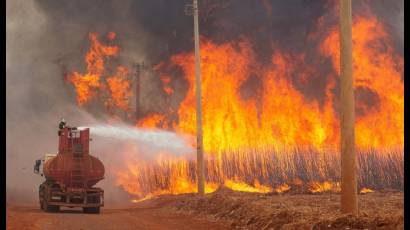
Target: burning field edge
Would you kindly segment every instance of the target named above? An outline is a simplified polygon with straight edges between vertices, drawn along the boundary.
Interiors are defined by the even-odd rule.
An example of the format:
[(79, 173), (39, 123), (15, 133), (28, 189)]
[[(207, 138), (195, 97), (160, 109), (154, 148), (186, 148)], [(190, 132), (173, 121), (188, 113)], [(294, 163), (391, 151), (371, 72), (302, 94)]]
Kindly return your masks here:
[[(295, 149), (291, 151), (279, 151), (267, 150), (263, 151), (233, 152), (215, 154), (217, 157), (207, 159), (205, 164), (206, 180), (206, 193), (210, 193), (222, 186), (238, 191), (265, 193), (275, 193), (279, 194), (284, 192), (303, 193), (340, 192), (340, 156), (337, 152)], [(126, 186), (122, 187), (128, 192), (135, 195), (137, 199), (145, 199), (164, 194), (179, 194), (196, 192), (196, 165), (194, 160), (180, 159), (170, 159), (154, 163), (150, 162), (129, 162), (130, 169), (125, 175), (122, 171), (118, 176), (118, 184)], [(403, 150), (390, 150), (386, 152), (369, 149), (358, 151), (358, 192), (363, 193), (392, 189), (402, 191), (404, 187), (403, 182), (404, 169)]]

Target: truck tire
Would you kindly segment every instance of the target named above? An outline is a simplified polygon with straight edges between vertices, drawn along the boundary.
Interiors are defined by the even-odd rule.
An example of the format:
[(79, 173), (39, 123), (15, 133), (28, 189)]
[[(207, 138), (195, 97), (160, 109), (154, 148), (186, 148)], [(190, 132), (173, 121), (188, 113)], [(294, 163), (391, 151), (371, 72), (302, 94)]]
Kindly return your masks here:
[(44, 207), (44, 203), (43, 205), (44, 201), (44, 192), (45, 194), (44, 189), (44, 188), (41, 184), (39, 187), (39, 202), (41, 210), (45, 210)]
[(53, 205), (49, 205), (50, 212), (59, 212), (60, 210), (60, 206)]
[(60, 210), (60, 206), (56, 205), (49, 205), (47, 201), (48, 200), (48, 196), (45, 194), (43, 197), (43, 199), (41, 205), (41, 209), (42, 209), (47, 212), (59, 212)]
[(84, 213), (97, 214), (101, 213), (100, 212), (100, 207), (84, 207), (83, 210)]
[(44, 205), (44, 200), (40, 200), (40, 208), (41, 210), (45, 210)]
[(49, 212), (50, 209), (48, 204), (46, 200), (44, 198), (42, 204), (42, 209), (47, 212)]
[(48, 205), (48, 203), (44, 198), (41, 206), (41, 209), (47, 212), (59, 212), (60, 210), (60, 206), (52, 205)]

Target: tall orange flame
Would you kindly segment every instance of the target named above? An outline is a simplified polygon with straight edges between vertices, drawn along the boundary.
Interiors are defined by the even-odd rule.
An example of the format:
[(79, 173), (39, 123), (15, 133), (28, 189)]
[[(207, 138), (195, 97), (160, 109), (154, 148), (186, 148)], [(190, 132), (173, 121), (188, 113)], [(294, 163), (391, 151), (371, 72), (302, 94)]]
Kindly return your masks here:
[[(130, 82), (127, 78), (128, 72), (127, 68), (120, 66), (117, 67), (117, 74), (110, 76), (106, 68), (105, 59), (109, 57), (113, 57), (117, 55), (119, 51), (119, 46), (111, 46), (102, 44), (98, 38), (97, 33), (90, 33), (89, 38), (91, 43), (89, 50), (85, 56), (86, 68), (87, 70), (85, 75), (75, 71), (68, 76), (68, 81), (72, 83), (77, 94), (77, 103), (80, 105), (85, 105), (97, 95), (101, 96), (107, 94), (108, 94), (104, 102), (107, 108), (118, 108), (124, 111), (129, 111), (129, 99), (132, 94), (130, 87)], [(106, 37), (111, 40), (115, 39), (116, 33), (111, 32)]]
[[(390, 38), (384, 29), (382, 24), (374, 17), (356, 17), (353, 23), (353, 50), (354, 84), (356, 89), (363, 88), (368, 89), (377, 95), (378, 101), (376, 108), (368, 108), (363, 105), (362, 101), (357, 101), (358, 107), (362, 107), (367, 113), (357, 118), (356, 126), (357, 140), (357, 144), (362, 147), (388, 147), (403, 146), (404, 142), (404, 85), (402, 79), (404, 61), (401, 57), (395, 54), (392, 45)], [(321, 48), (322, 53), (332, 57), (333, 64), (336, 71), (339, 72), (339, 37), (336, 27), (325, 40)]]
[(115, 76), (109, 77), (106, 79), (109, 90), (111, 94), (112, 102), (113, 105), (125, 111), (129, 111), (129, 98), (130, 98), (132, 94), (130, 86), (130, 82), (126, 77), (128, 74), (128, 70), (124, 67), (121, 66), (117, 68), (117, 73)]
[[(319, 158), (306, 158), (309, 162), (304, 163), (309, 167), (304, 181), (308, 180), (311, 192), (339, 191), (338, 182), (327, 181), (332, 162), (338, 166), (338, 156), (330, 153), (328, 149), (337, 150), (339, 138), (339, 121), (335, 109), (338, 95), (334, 94), (337, 78), (329, 77), (325, 91), (325, 100), (321, 106), (317, 100), (308, 99), (292, 85), (292, 75), (301, 75), (303, 81), (308, 81), (310, 73), (297, 72), (296, 65), (304, 62), (304, 55), (296, 56), (284, 53), (276, 46), (270, 67), (262, 67), (257, 63), (251, 44), (245, 39), (222, 44), (216, 44), (206, 39), (201, 42), (201, 69), (203, 96), (203, 121), (204, 147), (207, 154), (206, 172), (209, 183), (223, 184), (235, 190), (264, 192), (271, 191), (287, 191), (291, 186), (279, 183), (277, 189), (261, 186), (256, 178), (262, 179), (266, 182), (274, 169), (283, 174), (278, 176), (289, 180), (288, 175), (297, 173), (301, 163), (296, 154), (287, 153), (289, 148), (297, 148), (312, 147), (320, 152)], [(366, 89), (376, 96), (376, 102), (370, 105), (356, 97), (357, 109), (361, 110), (356, 119), (357, 149), (378, 148), (403, 148), (404, 89), (401, 77), (403, 73), (403, 59), (394, 53), (390, 39), (383, 27), (374, 17), (355, 17), (353, 25), (353, 54), (355, 85), (357, 90)], [(143, 178), (156, 178), (160, 175), (169, 175), (160, 184), (169, 193), (191, 192), (195, 190), (194, 182), (195, 168), (187, 169), (188, 161), (184, 159), (172, 159), (172, 167), (160, 165), (170, 160), (169, 156), (160, 160), (149, 169), (131, 164), (126, 181), (142, 181), (137, 175), (150, 172), (154, 174)], [(187, 95), (180, 105), (178, 112), (179, 122), (173, 127), (177, 132), (195, 134), (195, 70), (193, 53), (182, 53), (171, 57), (171, 63), (181, 68), (189, 85)], [(333, 60), (334, 76), (338, 75), (339, 52), (338, 31), (334, 26), (319, 48), (320, 54)], [(260, 77), (262, 84), (258, 99), (245, 99), (241, 97), (240, 90), (241, 86), (252, 74)], [(166, 114), (146, 117), (143, 123), (159, 126), (159, 119), (163, 124), (167, 118)], [(126, 190), (131, 192), (130, 186), (120, 183)], [(397, 159), (391, 154), (383, 156), (389, 159)], [(164, 84), (169, 82), (169, 76), (163, 77)], [(249, 182), (251, 177), (255, 180), (252, 186)], [(145, 195), (155, 190), (147, 189)], [(364, 161), (366, 168), (371, 162)], [(159, 182), (150, 182), (155, 187)], [(161, 173), (166, 167), (169, 171)], [(322, 183), (315, 180), (322, 178)], [(164, 89), (167, 93), (172, 90)], [(292, 179), (300, 180), (297, 176)]]

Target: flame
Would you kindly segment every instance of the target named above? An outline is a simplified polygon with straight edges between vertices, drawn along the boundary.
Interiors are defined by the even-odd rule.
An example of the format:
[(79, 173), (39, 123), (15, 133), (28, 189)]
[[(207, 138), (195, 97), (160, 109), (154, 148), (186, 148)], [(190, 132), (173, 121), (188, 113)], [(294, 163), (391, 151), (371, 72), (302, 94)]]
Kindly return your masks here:
[(327, 181), (326, 181), (322, 183), (316, 182), (310, 182), (309, 185), (309, 191), (313, 193), (320, 193), (332, 191), (333, 192), (340, 192), (341, 190), (340, 183), (335, 183)]
[(272, 59), (273, 68), (267, 71), (265, 79), (261, 119), (261, 126), (264, 131), (261, 138), (266, 143), (276, 143), (276, 145), (295, 146), (299, 145), (302, 146), (310, 145), (319, 149), (327, 145), (336, 144), (334, 139), (335, 135), (335, 125), (330, 123), (326, 123), (324, 117), (320, 110), (319, 104), (314, 101), (308, 101), (292, 86), (291, 79), (292, 70), (294, 67), (289, 57), (277, 52)]
[[(129, 98), (131, 97), (132, 93), (130, 89), (130, 82), (127, 77), (128, 73), (128, 69), (122, 66), (118, 66), (116, 74), (110, 76), (106, 68), (105, 58), (114, 57), (119, 53), (119, 46), (111, 46), (102, 44), (98, 38), (98, 33), (89, 33), (90, 46), (89, 51), (85, 54), (86, 73), (82, 74), (76, 71), (69, 74), (67, 78), (68, 82), (72, 83), (75, 89), (77, 102), (80, 105), (84, 105), (90, 102), (94, 98), (101, 99), (108, 108), (118, 108), (124, 111), (129, 111)], [(107, 38), (111, 40), (115, 39), (116, 35), (113, 31), (107, 34)]]
[(166, 121), (166, 116), (162, 114), (154, 113), (156, 114), (152, 114), (138, 121), (137, 125), (138, 127), (147, 128), (154, 128), (158, 127), (163, 128), (168, 128)]
[[(356, 141), (358, 146), (363, 147), (388, 147), (403, 146), (404, 142), (404, 86), (402, 78), (403, 72), (403, 59), (394, 53), (391, 39), (384, 29), (382, 24), (373, 16), (368, 17), (356, 17), (353, 22), (353, 61), (354, 85), (356, 89), (364, 88), (369, 90), (377, 95), (378, 103), (377, 108), (370, 109), (366, 107), (359, 100), (357, 104), (359, 108), (365, 110), (371, 110), (362, 116), (357, 116), (356, 127)], [(322, 53), (332, 57), (333, 65), (337, 73), (339, 73), (339, 38), (337, 29), (334, 28), (324, 42), (321, 48)]]
[(292, 187), (285, 183), (281, 185), (280, 185), (273, 190), (277, 193), (284, 193), (290, 190), (291, 188)]
[[(133, 162), (128, 164), (128, 171), (117, 171), (117, 184), (123, 187), (128, 193), (136, 195), (144, 200), (164, 194), (172, 194), (176, 195), (186, 193), (197, 193), (197, 186), (194, 180), (190, 176), (192, 173), (192, 169), (190, 166), (190, 162), (182, 158), (172, 158), (165, 153), (159, 155), (156, 160), (156, 165), (149, 162)], [(205, 185), (205, 193), (212, 193), (219, 187), (216, 183), (208, 182)], [(149, 188), (147, 191), (147, 186), (155, 184), (160, 186)], [(160, 170), (160, 173), (156, 173), (156, 170)], [(139, 178), (141, 180), (135, 180), (135, 178)], [(141, 201), (139, 198), (135, 201)]]
[(133, 203), (137, 203), (147, 200), (149, 200), (155, 197), (151, 195), (148, 195), (143, 198), (139, 199), (132, 199), (129, 201)]
[(258, 193), (267, 193), (272, 191), (273, 190), (269, 187), (264, 185), (262, 185), (256, 180), (255, 179), (254, 186), (252, 186), (239, 180), (231, 180), (227, 179), (224, 183), (224, 186), (231, 189), (235, 191), (249, 192)]
[(129, 98), (130, 98), (132, 94), (130, 88), (130, 83), (128, 79), (125, 78), (128, 74), (128, 70), (124, 67), (121, 66), (117, 68), (117, 74), (114, 76), (106, 78), (107, 82), (108, 88), (112, 98), (112, 104), (117, 107), (125, 111), (129, 111)]
[(374, 190), (367, 188), (363, 188), (360, 190), (360, 194), (363, 194), (370, 193), (374, 192)]
[(166, 94), (169, 95), (173, 94), (174, 92), (173, 88), (170, 85), (171, 81), (171, 77), (167, 75), (163, 75), (162, 77), (161, 75), (161, 81), (162, 81), (164, 86), (163, 89)]
[[(340, 192), (340, 184), (335, 182), (338, 178), (331, 173), (339, 163), (338, 152), (339, 139), (338, 96), (335, 91), (339, 69), (339, 46), (337, 26), (329, 29), (318, 48), (320, 58), (332, 60), (333, 70), (326, 78), (322, 101), (306, 97), (294, 84), (295, 75), (302, 85), (314, 80), (314, 75), (321, 73), (320, 66), (307, 66), (305, 54), (288, 54), (273, 44), (274, 52), (268, 65), (259, 64), (250, 41), (244, 37), (234, 41), (218, 44), (204, 37), (201, 42), (201, 81), (203, 104), (203, 130), (206, 176), (206, 193), (212, 192), (222, 185), (240, 191), (265, 193), (275, 191), (279, 193), (288, 191), (292, 180), (301, 183), (307, 183), (312, 194), (329, 191)], [(353, 62), (356, 96), (356, 144), (358, 150), (404, 148), (404, 109), (403, 58), (395, 53), (391, 39), (380, 22), (372, 15), (366, 17), (358, 16), (353, 19)], [(196, 192), (196, 173), (193, 161), (183, 157), (170, 156), (165, 153), (157, 156), (154, 161), (129, 161), (126, 169), (117, 171), (117, 183), (130, 193), (140, 197), (153, 197), (163, 194), (176, 194)], [(74, 71), (68, 78), (75, 88), (79, 105), (85, 104), (100, 94), (108, 94), (110, 99), (103, 99), (105, 104), (129, 112), (130, 84), (127, 78), (128, 72), (125, 67), (118, 67), (115, 75), (107, 73), (104, 62), (106, 58), (116, 56), (119, 51), (118, 46), (105, 46), (97, 38), (97, 34), (90, 34), (91, 47), (86, 56), (87, 71), (84, 75)], [(193, 52), (184, 52), (172, 56), (167, 64), (181, 69), (188, 84), (188, 90), (176, 113), (152, 113), (135, 122), (136, 126), (151, 129), (160, 128), (173, 130), (182, 135), (196, 133), (195, 61)], [(164, 68), (165, 64), (160, 62), (155, 69), (160, 75), (165, 94), (168, 98), (175, 94), (172, 82), (173, 78)], [(244, 96), (242, 87), (253, 77), (261, 84), (249, 97)], [(108, 34), (108, 40), (115, 40), (115, 34)], [(173, 115), (177, 115), (177, 122), (170, 122)], [(378, 157), (385, 159), (391, 159), (387, 154)], [(324, 25), (322, 16), (317, 25)], [(371, 99), (361, 99), (364, 93)]]
[[(201, 45), (202, 59), (201, 66), (204, 116), (203, 121), (205, 151), (212, 151), (258, 147), (265, 145), (276, 146), (293, 146), (308, 145), (320, 148), (327, 146), (337, 146), (339, 138), (337, 117), (331, 102), (336, 95), (330, 93), (335, 84), (330, 79), (327, 87), (325, 104), (323, 108), (315, 101), (309, 101), (297, 90), (293, 87), (291, 82), (295, 67), (291, 56), (281, 53), (278, 48), (273, 56), (271, 68), (259, 71), (252, 69), (255, 64), (254, 54), (248, 41), (244, 40), (237, 43), (233, 42), (220, 45), (216, 45), (210, 41), (203, 41)], [(380, 23), (374, 18), (364, 18), (360, 17), (355, 19), (353, 26), (353, 52), (355, 88), (365, 87), (375, 93), (381, 102), (374, 108), (364, 107), (362, 101), (357, 102), (359, 109), (365, 110), (364, 115), (358, 116), (356, 127), (358, 148), (403, 146), (404, 118), (404, 85), (401, 79), (403, 71), (403, 59), (394, 54), (389, 38)], [(195, 69), (193, 53), (185, 53), (174, 56), (171, 60), (174, 64), (181, 67), (190, 85), (187, 96), (181, 104), (178, 113), (180, 121), (177, 128), (182, 132), (195, 134)], [(262, 102), (259, 111), (255, 100), (243, 100), (240, 95), (240, 86), (253, 71), (263, 76)], [(320, 49), (323, 54), (331, 56), (337, 73), (339, 64), (339, 46), (337, 29), (334, 29), (325, 40)]]
[[(303, 152), (305, 161), (315, 163), (306, 170), (308, 178), (303, 180), (308, 186), (311, 193), (334, 192), (340, 191), (340, 184), (332, 181), (316, 182), (316, 176), (326, 180), (331, 162), (339, 162), (337, 153), (331, 154), (328, 149), (337, 149), (339, 140), (339, 123), (334, 103), (338, 97), (333, 90), (337, 84), (335, 78), (329, 77), (325, 88), (323, 104), (307, 98), (293, 86), (292, 75), (302, 76), (302, 82), (306, 82), (309, 74), (316, 71), (305, 67), (306, 72), (298, 72), (305, 61), (305, 55), (291, 55), (284, 53), (277, 46), (272, 57), (271, 65), (267, 67), (258, 65), (250, 42), (246, 39), (220, 44), (216, 44), (204, 38), (201, 44), (201, 72), (202, 80), (204, 149), (207, 154), (206, 169), (208, 183), (221, 184), (234, 190), (265, 193), (270, 191), (285, 192), (291, 188), (286, 183), (274, 189), (270, 186), (260, 185), (256, 179), (253, 186), (245, 182), (247, 177), (257, 178), (268, 184), (272, 181), (271, 171), (274, 166), (278, 171), (277, 177), (290, 181), (289, 175), (298, 172), (299, 157), (288, 149), (297, 148), (296, 152)], [(382, 25), (373, 17), (368, 18), (356, 17), (353, 24), (353, 52), (355, 88), (366, 87), (378, 97), (377, 106), (367, 106), (362, 101), (358, 101), (358, 108), (364, 111), (356, 117), (356, 142), (358, 149), (403, 146), (403, 96), (404, 88), (401, 78), (403, 71), (403, 60), (393, 52), (389, 38)], [(195, 110), (195, 64), (193, 52), (174, 55), (170, 60), (172, 65), (180, 67), (189, 85), (188, 91), (178, 110), (178, 121), (172, 128), (182, 134), (188, 133), (194, 135), (196, 131)], [(171, 175), (160, 183), (156, 182), (147, 183), (156, 187), (166, 186), (166, 192), (174, 194), (195, 191), (195, 168), (184, 170), (189, 163), (185, 158), (174, 162), (165, 175)], [(320, 53), (325, 57), (330, 57), (333, 62), (334, 72), (337, 76), (339, 63), (339, 44), (336, 26), (328, 34), (319, 48)], [(242, 98), (241, 87), (251, 75), (259, 76), (262, 86), (259, 91), (253, 92), (258, 98)], [(168, 124), (168, 116), (155, 114), (139, 121), (139, 125), (149, 127), (160, 127), (164, 124)], [(306, 145), (320, 152), (315, 161), (308, 154), (310, 150), (304, 150)], [(170, 77), (166, 73), (162, 77), (165, 92), (172, 92), (165, 87), (170, 87)], [(163, 176), (161, 172), (164, 166), (159, 166), (155, 173), (144, 178)], [(140, 173), (148, 173), (146, 168), (133, 168)], [(139, 181), (138, 177), (133, 176), (127, 180)]]

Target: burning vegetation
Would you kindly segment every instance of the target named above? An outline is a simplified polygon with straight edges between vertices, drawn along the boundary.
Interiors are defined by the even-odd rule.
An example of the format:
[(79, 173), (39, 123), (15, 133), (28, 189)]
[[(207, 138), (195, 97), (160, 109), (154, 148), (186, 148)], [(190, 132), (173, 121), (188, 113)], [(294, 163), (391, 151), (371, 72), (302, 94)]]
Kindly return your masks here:
[[(92, 99), (97, 98), (103, 101), (104, 105), (108, 108), (114, 107), (126, 111), (129, 109), (129, 99), (132, 93), (130, 87), (130, 83), (128, 77), (128, 69), (123, 66), (118, 66), (115, 74), (109, 76), (109, 71), (106, 70), (105, 59), (109, 57), (115, 57), (119, 51), (119, 46), (111, 46), (102, 44), (98, 38), (98, 34), (94, 33), (89, 33), (89, 39), (91, 44), (89, 50), (85, 56), (86, 68), (86, 73), (82, 74), (78, 72), (74, 72), (68, 75), (67, 81), (73, 84), (75, 88), (77, 98), (77, 103), (80, 105), (84, 105), (90, 102)], [(107, 34), (107, 39), (111, 40), (115, 39), (115, 33), (111, 32)]]
[[(222, 186), (239, 191), (266, 193), (284, 193), (303, 187), (310, 193), (338, 192), (340, 188), (339, 128), (337, 87), (339, 67), (339, 40), (337, 27), (325, 28), (319, 22), (318, 31), (324, 30), (323, 36), (315, 35), (320, 41), (315, 50), (318, 60), (328, 60), (332, 64), (330, 73), (326, 77), (326, 85), (319, 101), (304, 94), (295, 83), (295, 79), (302, 85), (317, 78), (326, 62), (319, 61), (313, 66), (305, 53), (289, 53), (273, 42), (271, 47), (273, 51), (268, 64), (262, 64), (258, 60), (254, 45), (246, 36), (228, 42), (218, 43), (207, 37), (201, 38), (201, 66), (203, 109), (203, 125), (206, 179), (205, 192), (210, 193)], [(358, 180), (361, 194), (387, 188), (403, 189), (404, 101), (403, 68), (403, 58), (394, 51), (392, 42), (382, 23), (375, 16), (371, 15), (353, 17), (353, 61), (356, 96), (356, 142), (358, 154)], [(118, 66), (115, 72), (106, 70), (105, 62), (120, 52), (119, 46), (103, 44), (96, 33), (91, 33), (89, 37), (91, 45), (85, 57), (86, 73), (72, 72), (67, 79), (74, 86), (79, 106), (86, 106), (93, 101), (102, 103), (110, 113), (115, 109), (131, 114), (130, 101), (133, 94), (130, 71), (124, 66)], [(116, 172), (117, 182), (124, 190), (141, 198), (165, 194), (179, 194), (196, 192), (196, 164), (192, 159), (161, 153), (154, 160), (136, 159), (125, 159), (127, 167)], [(188, 84), (188, 88), (177, 110), (169, 109), (167, 113), (147, 113), (145, 117), (131, 121), (135, 126), (151, 129), (168, 129), (182, 135), (195, 135), (196, 130), (195, 109), (195, 69), (193, 52), (181, 52), (157, 64), (153, 69), (161, 81), (163, 94), (171, 98), (177, 93), (173, 83), (176, 73), (183, 76)], [(243, 96), (243, 85), (257, 85), (250, 96)], [(115, 33), (109, 33), (106, 39), (110, 42), (115, 42)], [(195, 142), (187, 140), (193, 147)]]

